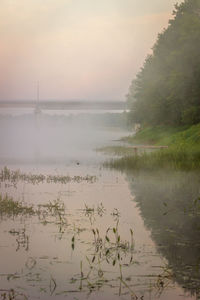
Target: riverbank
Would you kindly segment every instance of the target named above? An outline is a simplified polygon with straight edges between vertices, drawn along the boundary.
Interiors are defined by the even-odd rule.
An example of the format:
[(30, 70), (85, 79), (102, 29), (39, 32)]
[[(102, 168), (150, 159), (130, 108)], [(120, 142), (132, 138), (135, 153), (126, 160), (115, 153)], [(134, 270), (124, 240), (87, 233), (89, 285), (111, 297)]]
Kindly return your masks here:
[[(119, 158), (108, 161), (104, 165), (108, 167), (120, 169), (145, 169), (149, 170), (161, 168), (178, 169), (188, 170), (195, 169), (200, 169), (200, 124), (189, 127), (171, 127), (161, 126), (144, 128), (134, 135), (122, 138), (122, 141), (128, 144), (128, 147), (135, 145), (157, 145), (167, 146), (169, 148), (157, 150), (141, 152), (137, 155), (128, 153), (127, 155), (126, 146), (124, 148), (124, 154)], [(112, 154), (115, 154), (114, 150)]]

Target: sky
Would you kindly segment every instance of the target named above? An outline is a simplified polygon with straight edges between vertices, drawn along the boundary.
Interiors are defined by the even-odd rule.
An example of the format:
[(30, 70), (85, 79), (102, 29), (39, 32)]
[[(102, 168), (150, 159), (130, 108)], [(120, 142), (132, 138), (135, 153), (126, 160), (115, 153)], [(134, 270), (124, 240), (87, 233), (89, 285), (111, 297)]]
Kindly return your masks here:
[(57, 99), (61, 100), (70, 99), (103, 100), (124, 100), (131, 82), (141, 67), (147, 54), (151, 53), (151, 49), (156, 40), (157, 36), (167, 25), (172, 13), (174, 4), (182, 0), (67, 0), (0, 0), (0, 100), (27, 100), (36, 98), (37, 80), (40, 84), (40, 99)]

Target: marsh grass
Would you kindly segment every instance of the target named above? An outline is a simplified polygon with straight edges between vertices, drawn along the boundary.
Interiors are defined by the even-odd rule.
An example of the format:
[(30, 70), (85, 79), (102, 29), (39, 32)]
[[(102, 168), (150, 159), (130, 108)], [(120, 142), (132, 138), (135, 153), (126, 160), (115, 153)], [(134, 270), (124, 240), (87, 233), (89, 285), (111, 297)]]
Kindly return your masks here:
[(1, 195), (0, 193), (0, 214), (3, 215), (11, 216), (24, 215), (31, 215), (35, 214), (35, 212), (32, 206), (27, 206), (22, 203), (23, 202), (18, 201), (14, 201), (12, 197), (10, 197), (7, 195)]
[(74, 176), (72, 177), (68, 175), (48, 175), (40, 174), (24, 173), (19, 170), (11, 170), (5, 166), (0, 172), (0, 182), (9, 182), (15, 185), (19, 182), (24, 182), (33, 184), (48, 183), (53, 183), (58, 184), (56, 183), (66, 184), (70, 182), (73, 182), (80, 183), (84, 181), (89, 183), (93, 183), (97, 181), (97, 177), (92, 175), (80, 176)]
[(68, 226), (67, 216), (65, 207), (64, 202), (62, 202), (59, 198), (53, 201), (49, 201), (49, 203), (45, 204), (39, 204), (36, 210), (35, 209), (35, 214), (38, 216), (40, 221), (43, 225), (52, 224), (56, 225), (58, 228), (58, 230), (61, 235), (59, 238), (62, 239), (62, 236), (66, 230), (66, 229)]
[(0, 289), (0, 299), (5, 300), (27, 300), (28, 298), (25, 294), (21, 293), (18, 292), (13, 289)]
[(173, 282), (175, 277), (175, 275), (169, 267), (167, 265), (162, 268), (162, 271), (157, 277), (154, 284), (155, 284), (157, 298), (161, 296), (165, 289), (169, 288)]
[[(78, 287), (74, 287), (74, 291), (78, 292), (82, 291), (91, 293), (105, 287), (118, 287), (120, 296), (124, 288), (129, 291), (128, 292), (135, 296), (129, 285), (123, 277), (122, 272), (123, 263), (127, 267), (134, 264), (133, 256), (134, 254), (134, 241), (133, 230), (130, 228), (130, 240), (123, 240), (120, 234), (120, 213), (116, 208), (109, 214), (113, 217), (114, 225), (109, 226), (103, 233), (100, 227), (98, 228), (96, 224), (96, 218), (103, 218), (107, 211), (101, 202), (93, 208), (86, 204), (82, 211), (86, 219), (89, 223), (87, 230), (90, 235), (86, 241), (81, 235), (84, 230), (75, 226), (71, 223), (67, 223), (65, 206), (63, 202), (59, 199), (50, 202), (46, 204), (40, 204), (35, 208), (26, 206), (10, 197), (0, 195), (0, 207), (2, 215), (12, 216), (25, 215), (38, 216), (40, 222), (46, 225), (49, 223), (59, 225), (60, 232), (64, 233), (65, 229), (68, 229), (67, 234), (72, 235), (71, 240), (71, 247), (72, 251), (76, 251), (76, 246), (78, 249), (80, 243), (84, 243), (89, 247), (83, 258), (80, 262), (80, 276), (74, 276), (71, 282), (73, 284), (79, 283)], [(28, 238), (24, 229), (20, 231), (15, 229), (8, 232), (16, 238), (17, 246), (16, 252), (22, 247), (28, 249)], [(18, 293), (13, 290), (5, 290), (5, 299), (18, 299)], [(49, 285), (50, 293), (52, 296), (57, 289), (56, 278), (51, 277)], [(109, 272), (105, 270), (106, 263), (114, 269), (118, 268), (117, 276), (113, 279), (113, 274), (110, 278)], [(30, 257), (25, 264), (29, 271), (33, 269), (36, 264), (36, 260)]]
[[(139, 263), (135, 259), (135, 247), (134, 230), (131, 228), (127, 228), (126, 240), (120, 233), (120, 220), (121, 216), (120, 211), (116, 208), (108, 212), (102, 202), (93, 207), (85, 204), (83, 209), (79, 210), (84, 217), (84, 224), (84, 228), (76, 226), (73, 222), (73, 215), (69, 214), (67, 219), (65, 204), (59, 199), (43, 204), (38, 205), (35, 210), (31, 207), (27, 207), (20, 202), (16, 202), (11, 198), (7, 196), (4, 197), (0, 196), (2, 206), (7, 208), (1, 212), (9, 215), (16, 214), (25, 214), (37, 216), (42, 224), (47, 225), (49, 223), (59, 226), (59, 232), (65, 233), (71, 243), (68, 243), (69, 248), (71, 246), (72, 256), (75, 251), (79, 252), (79, 248), (81, 244), (85, 244), (85, 251), (80, 258), (80, 272), (75, 274), (70, 278), (68, 283), (74, 288), (70, 289), (69, 285), (66, 291), (60, 290), (55, 276), (50, 278), (49, 284), (49, 291), (50, 295), (57, 295), (73, 293), (82, 293), (89, 295), (94, 292), (108, 288), (112, 290), (120, 296), (129, 294), (132, 299), (144, 299), (137, 294), (131, 275), (127, 278), (124, 274), (126, 269)], [(156, 276), (152, 287), (161, 294), (168, 285), (168, 281), (172, 278), (164, 273)], [(29, 257), (25, 265), (28, 270), (27, 277), (30, 280), (43, 281), (40, 273), (35, 274), (33, 270), (38, 262), (35, 258)], [(9, 233), (16, 238), (18, 248), (25, 247), (28, 242), (24, 242), (27, 238), (25, 230), (19, 231), (15, 229)], [(16, 300), (20, 294), (23, 299), (29, 299), (13, 290), (2, 290), (5, 295), (4, 299), (11, 299)], [(104, 216), (108, 214), (111, 216), (110, 224), (103, 229), (99, 224), (99, 217), (104, 223)], [(10, 279), (21, 278), (19, 272), (14, 275), (8, 275)], [(85, 237), (84, 231), (87, 230), (87, 240)], [(43, 290), (46, 294), (48, 290)]]
[(104, 163), (104, 166), (121, 170), (141, 170), (139, 169), (148, 170), (153, 170), (161, 168), (169, 169), (182, 170), (191, 170), (200, 169), (200, 147), (189, 147), (182, 145), (178, 147), (171, 147), (167, 149), (162, 149), (150, 152), (145, 152), (138, 155), (125, 156), (121, 158), (117, 159), (112, 159)]
[[(137, 170), (143, 169), (144, 170), (153, 170), (161, 168), (179, 170), (191, 170), (200, 169), (200, 125), (196, 125), (188, 128), (184, 127), (178, 127), (178, 128), (159, 126), (160, 127), (145, 128), (133, 136), (123, 138), (123, 140), (131, 144), (146, 144), (167, 146), (169, 148), (150, 151), (140, 151), (136, 154), (126, 155), (125, 154), (120, 158), (111, 160), (104, 163), (104, 166), (118, 169)], [(113, 151), (113, 156), (117, 152), (114, 148), (108, 151)], [(122, 154), (124, 150), (120, 150)], [(125, 149), (124, 153), (126, 153)]]
[(45, 225), (49, 223), (53, 223), (59, 227), (59, 233), (64, 233), (65, 230), (68, 224), (67, 221), (65, 207), (64, 203), (59, 199), (57, 199), (46, 204), (40, 204), (36, 207), (26, 205), (21, 201), (14, 200), (11, 196), (5, 195), (0, 194), (0, 214), (3, 218), (3, 216), (9, 217), (26, 216), (37, 216), (39, 219), (40, 223), (44, 224)]

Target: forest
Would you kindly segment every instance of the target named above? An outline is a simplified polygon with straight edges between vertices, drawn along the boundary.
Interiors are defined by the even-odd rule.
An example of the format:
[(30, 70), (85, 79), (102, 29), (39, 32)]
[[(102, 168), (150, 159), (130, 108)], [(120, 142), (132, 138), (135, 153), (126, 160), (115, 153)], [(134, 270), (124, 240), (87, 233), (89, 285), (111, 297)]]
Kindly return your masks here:
[(130, 111), (129, 118), (129, 122), (133, 123), (137, 122), (144, 125), (150, 126), (161, 125), (178, 126), (199, 124), (200, 120), (200, 33), (200, 0), (185, 0), (183, 3), (175, 5), (173, 16), (169, 21), (168, 27), (159, 34), (157, 40), (152, 49), (152, 54), (148, 55), (143, 66), (132, 82), (127, 96), (127, 100)]

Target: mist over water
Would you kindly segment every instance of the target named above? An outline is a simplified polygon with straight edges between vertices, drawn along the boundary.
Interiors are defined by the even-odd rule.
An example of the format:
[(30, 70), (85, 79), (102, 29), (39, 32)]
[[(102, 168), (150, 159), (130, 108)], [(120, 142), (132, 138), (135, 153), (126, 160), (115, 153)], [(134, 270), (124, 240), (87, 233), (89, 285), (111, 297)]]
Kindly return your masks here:
[(14, 300), (23, 299), (71, 299), (88, 299), (88, 294), (92, 300), (130, 300), (135, 299), (145, 300), (198, 299), (200, 294), (199, 241), (199, 220), (200, 216), (199, 191), (199, 174), (178, 172), (139, 172), (104, 169), (101, 163), (110, 158), (95, 150), (99, 147), (121, 144), (120, 138), (129, 134), (125, 120), (125, 114), (109, 112), (99, 114), (82, 112), (77, 114), (57, 115), (40, 113), (36, 114), (0, 115), (0, 136), (1, 140), (0, 155), (0, 182), (1, 186), (0, 203), (0, 232), (1, 248), (0, 263), (1, 267), (0, 278), (0, 286), (8, 299), (12, 296)]
[[(125, 122), (121, 116), (123, 114), (111, 113), (108, 112), (103, 114), (94, 114), (86, 113), (62, 115), (36, 114), (30, 114), (15, 116), (0, 115), (0, 137), (2, 142), (0, 150), (0, 157), (2, 162), (15, 163), (21, 162), (28, 163), (49, 163), (47, 164), (61, 163), (67, 165), (75, 163), (93, 164), (98, 161), (100, 161), (102, 156), (94, 151), (97, 148), (108, 144), (112, 140), (116, 140), (127, 133), (125, 126)], [(124, 128), (119, 128), (117, 122), (121, 120)]]
[(200, 110), (199, 102), (200, 94), (200, 0), (170, 0), (166, 1), (112, 0), (93, 1), (49, 0), (0, 0), (0, 64), (1, 68), (0, 83), (0, 300), (200, 300), (200, 168), (199, 134)]

